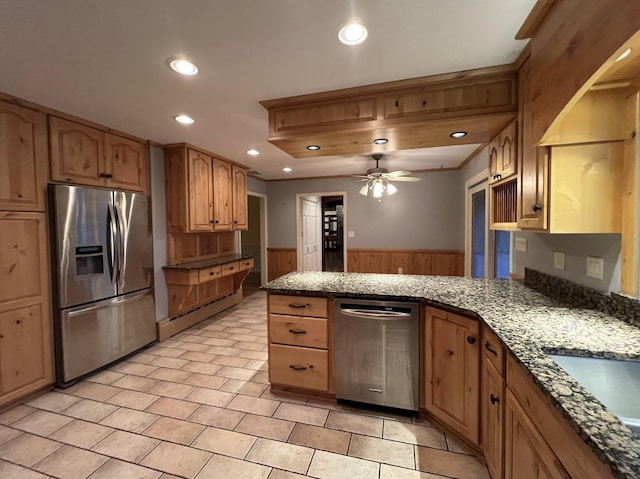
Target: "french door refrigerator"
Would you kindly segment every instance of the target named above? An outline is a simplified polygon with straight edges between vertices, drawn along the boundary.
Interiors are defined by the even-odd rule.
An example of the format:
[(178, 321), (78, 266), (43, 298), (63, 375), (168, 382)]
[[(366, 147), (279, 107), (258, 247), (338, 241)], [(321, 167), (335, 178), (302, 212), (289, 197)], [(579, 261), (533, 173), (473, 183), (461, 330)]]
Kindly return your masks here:
[(152, 236), (146, 195), (127, 192), (62, 185), (49, 185), (55, 257), (54, 266), (55, 306), (54, 329), (55, 333), (57, 384), (66, 387), (80, 376), (95, 370), (153, 342), (156, 338), (154, 301), (151, 286), (153, 271)]

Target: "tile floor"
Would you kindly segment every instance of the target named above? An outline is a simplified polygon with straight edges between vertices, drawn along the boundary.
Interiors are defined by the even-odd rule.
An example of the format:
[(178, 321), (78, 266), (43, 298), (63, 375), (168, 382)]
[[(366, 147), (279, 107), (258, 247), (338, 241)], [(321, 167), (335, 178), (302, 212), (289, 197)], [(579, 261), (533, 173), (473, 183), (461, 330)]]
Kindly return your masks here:
[(489, 478), (486, 468), (455, 441), (424, 419), (353, 407), (312, 397), (279, 395), (269, 392), (267, 369), (266, 296), (260, 292), (247, 296), (242, 304), (90, 377), (65, 390), (55, 390), (0, 415), (0, 479), (34, 479), (51, 477), (63, 479), (168, 479), (177, 477), (194, 479), (293, 479), (307, 477), (326, 479), (432, 479), (453, 478), (464, 479)]

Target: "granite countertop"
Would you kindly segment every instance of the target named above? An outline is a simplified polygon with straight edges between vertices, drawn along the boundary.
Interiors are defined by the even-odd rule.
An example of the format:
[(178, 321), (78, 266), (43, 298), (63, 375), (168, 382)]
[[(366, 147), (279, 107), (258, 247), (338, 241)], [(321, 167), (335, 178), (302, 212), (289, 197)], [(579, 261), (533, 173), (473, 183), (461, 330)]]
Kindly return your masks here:
[(640, 360), (640, 328), (595, 310), (574, 308), (543, 295), (517, 281), (452, 277), (346, 273), (291, 273), (265, 284), (262, 289), (274, 293), (300, 294), (325, 296), (330, 295), (382, 299), (419, 300), (431, 305), (481, 319), (493, 330), (512, 354), (529, 372), (535, 382), (595, 453), (606, 463), (610, 465), (617, 478), (631, 479), (640, 477), (640, 437), (635, 434), (573, 378), (547, 357), (547, 353), (562, 353), (581, 356)]
[(226, 256), (198, 261), (174, 265), (167, 265), (162, 268), (166, 270), (197, 270), (228, 264), (236, 261), (253, 258), (253, 255), (235, 254)]

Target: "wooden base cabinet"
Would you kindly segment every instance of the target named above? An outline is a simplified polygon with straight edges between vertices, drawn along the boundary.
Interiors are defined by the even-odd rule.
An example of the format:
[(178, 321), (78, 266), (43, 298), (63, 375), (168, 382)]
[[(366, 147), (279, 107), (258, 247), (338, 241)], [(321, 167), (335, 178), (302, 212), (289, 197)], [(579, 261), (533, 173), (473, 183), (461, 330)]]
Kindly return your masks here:
[(475, 445), (479, 445), (479, 406), (480, 384), (480, 334), (479, 321), (433, 308), (426, 307), (426, 325), (424, 333), (426, 378), (425, 385), (426, 410)]

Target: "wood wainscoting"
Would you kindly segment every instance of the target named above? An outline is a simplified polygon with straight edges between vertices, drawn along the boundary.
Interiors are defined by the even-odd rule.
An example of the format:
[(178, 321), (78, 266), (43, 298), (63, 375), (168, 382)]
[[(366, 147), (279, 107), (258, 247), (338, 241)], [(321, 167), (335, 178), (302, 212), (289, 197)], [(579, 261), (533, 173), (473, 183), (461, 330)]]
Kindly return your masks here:
[[(464, 276), (464, 252), (455, 250), (398, 250), (376, 249), (347, 249), (347, 256), (348, 272), (398, 274), (400, 267), (403, 274)], [(297, 256), (295, 248), (268, 248), (268, 280), (270, 281), (287, 273), (297, 270)]]

